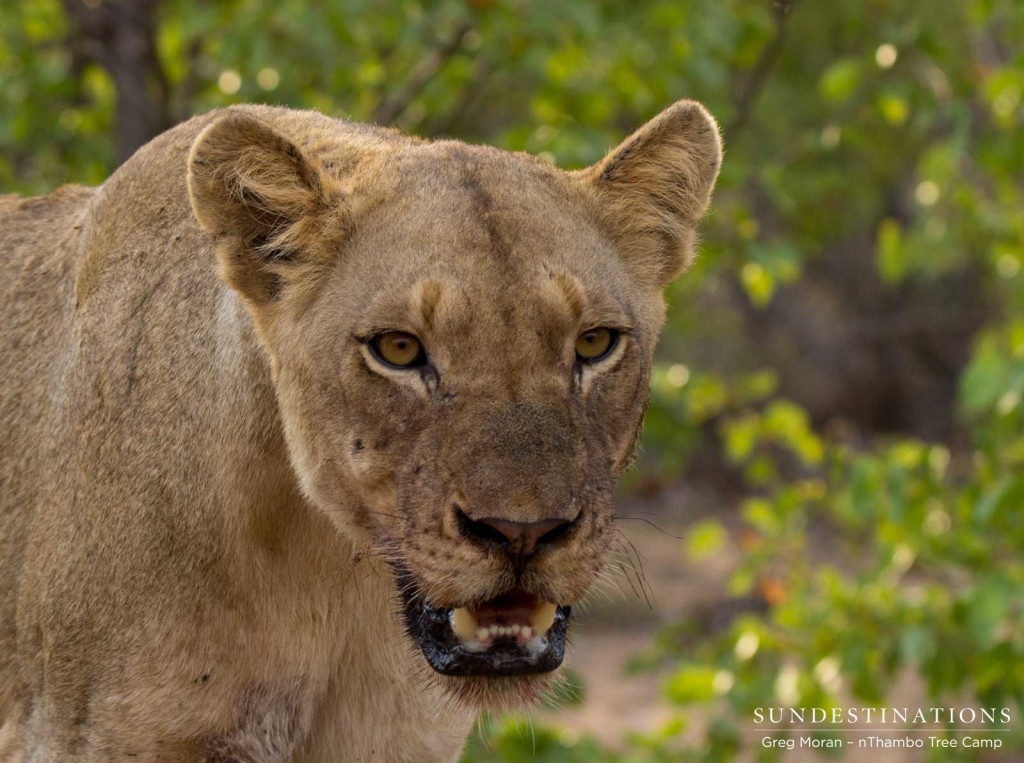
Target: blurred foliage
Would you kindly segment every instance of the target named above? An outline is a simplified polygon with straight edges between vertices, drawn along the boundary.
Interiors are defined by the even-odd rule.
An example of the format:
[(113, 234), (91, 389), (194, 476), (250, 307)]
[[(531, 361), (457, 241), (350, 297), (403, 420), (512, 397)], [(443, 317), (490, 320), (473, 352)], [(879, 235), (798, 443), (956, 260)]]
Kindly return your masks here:
[[(681, 552), (707, 559), (728, 543), (740, 544), (744, 556), (731, 581), (731, 595), (764, 602), (763, 613), (738, 616), (721, 632), (703, 633), (695, 622), (668, 627), (642, 662), (665, 673), (664, 696), (679, 712), (660, 734), (623, 740), (628, 753), (603, 751), (596, 742), (513, 718), (486, 720), (467, 751), (467, 761), (728, 760), (746, 746), (754, 706), (882, 703), (902, 670), (915, 669), (933, 699), (971, 698), (982, 706), (1024, 707), (1024, 188), (1024, 6), (1014, 0), (777, 2), (752, 0), (607, 0), (542, 3), (508, 0), (307, 3), (296, 0), (165, 0), (157, 39), (173, 113), (179, 117), (243, 100), (283, 104), (548, 155), (566, 167), (595, 162), (628, 131), (680, 96), (703, 100), (723, 124), (728, 154), (697, 264), (669, 293), (672, 304), (640, 458), (641, 478), (678, 479), (689, 456), (713, 448), (741, 500), (742, 534), (711, 518), (692, 527)], [(812, 418), (779, 384), (784, 368), (766, 363), (746, 334), (805, 286), (810, 271), (851, 238), (868, 242), (857, 254), (871, 272), (871, 290), (847, 293), (850, 304), (903, 301), (909, 284), (925, 289), (942, 277), (978, 282), (982, 310), (952, 410), (933, 413), (955, 423), (948, 442), (927, 442), (899, 432), (879, 433)], [(58, 0), (3, 1), (0, 37), (0, 187), (42, 193), (63, 182), (99, 183), (113, 168), (113, 83), (104, 71), (73, 57), (69, 30)], [(963, 319), (953, 308), (912, 317), (930, 328)], [(714, 716), (693, 741), (693, 705)], [(941, 760), (974, 759), (963, 749), (943, 752)], [(872, 328), (898, 336), (905, 324)], [(777, 752), (749, 750), (766, 761)]]

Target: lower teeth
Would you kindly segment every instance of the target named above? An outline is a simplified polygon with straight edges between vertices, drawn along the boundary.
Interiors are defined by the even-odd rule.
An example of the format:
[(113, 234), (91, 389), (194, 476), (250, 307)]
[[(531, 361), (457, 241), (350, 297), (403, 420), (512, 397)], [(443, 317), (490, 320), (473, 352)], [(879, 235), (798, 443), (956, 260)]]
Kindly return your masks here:
[(475, 618), (468, 608), (454, 608), (449, 619), (453, 632), (462, 644), (484, 644), (500, 637), (513, 637), (521, 644), (544, 635), (554, 623), (557, 606), (548, 602), (543, 602), (535, 608), (530, 617), (531, 624), (494, 625), (487, 627), (478, 626)]

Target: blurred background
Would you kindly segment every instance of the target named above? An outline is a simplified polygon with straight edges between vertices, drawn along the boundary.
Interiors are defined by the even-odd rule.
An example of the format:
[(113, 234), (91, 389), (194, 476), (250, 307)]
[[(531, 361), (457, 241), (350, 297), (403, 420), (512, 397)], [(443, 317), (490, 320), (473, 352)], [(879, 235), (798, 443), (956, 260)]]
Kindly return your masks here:
[[(530, 716), (485, 719), (466, 752), (467, 761), (566, 761), (815, 760), (819, 752), (765, 748), (762, 738), (799, 739), (791, 724), (754, 723), (755, 707), (1010, 707), (1012, 723), (980, 737), (1002, 741), (1002, 749), (845, 750), (847, 761), (1021, 761), (1024, 742), (1024, 357), (1024, 5), (1016, 0), (830, 0), (559, 0), (441, 0), (437, 2), (250, 0), (2, 0), (0, 39), (0, 190), (42, 194), (65, 182), (99, 183), (143, 142), (190, 114), (241, 101), (281, 104), (391, 125), (422, 136), (448, 136), (542, 154), (566, 168), (593, 163), (634, 128), (679, 97), (701, 99), (722, 124), (727, 156), (696, 266), (674, 286), (641, 451), (618, 501), (624, 550), (612, 565), (618, 584), (596, 593), (580, 620), (568, 676), (542, 710)], [(818, 730), (815, 738), (858, 739), (848, 725), (841, 731)], [(962, 737), (953, 724), (939, 724), (938, 736)]]

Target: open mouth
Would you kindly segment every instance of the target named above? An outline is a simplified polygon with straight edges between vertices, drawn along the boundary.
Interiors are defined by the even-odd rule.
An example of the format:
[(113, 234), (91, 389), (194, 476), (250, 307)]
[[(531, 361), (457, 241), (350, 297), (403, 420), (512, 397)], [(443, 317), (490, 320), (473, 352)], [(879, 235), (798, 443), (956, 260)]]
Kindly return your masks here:
[(399, 575), (399, 586), (402, 593), (404, 615), (409, 633), (417, 642), (431, 667), (439, 673), (454, 676), (512, 676), (550, 672), (560, 665), (564, 657), (565, 639), (572, 608), (543, 601), (522, 589), (514, 589), (485, 602), (458, 608), (437, 608), (429, 605), (409, 575)]

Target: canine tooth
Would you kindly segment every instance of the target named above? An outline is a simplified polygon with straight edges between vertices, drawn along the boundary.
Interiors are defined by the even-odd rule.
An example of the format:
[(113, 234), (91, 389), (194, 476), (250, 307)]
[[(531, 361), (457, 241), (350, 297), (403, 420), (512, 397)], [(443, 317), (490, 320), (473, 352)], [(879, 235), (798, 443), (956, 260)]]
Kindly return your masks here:
[(532, 636), (532, 630), (530, 626), (522, 626), (518, 634), (522, 640), (529, 640)]
[(476, 639), (481, 642), (485, 641), (489, 638), (490, 632), (487, 628), (479, 628), (476, 632)]
[(460, 641), (468, 641), (473, 639), (477, 635), (477, 624), (475, 618), (467, 608), (460, 607), (453, 609), (450, 620), (453, 631)]
[(548, 640), (542, 635), (535, 635), (534, 637), (524, 642), (523, 645), (528, 654), (535, 658), (545, 652), (549, 646)]
[(557, 606), (549, 602), (541, 602), (534, 610), (531, 616), (531, 624), (534, 632), (539, 635), (547, 632), (554, 622)]

